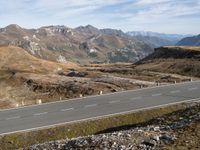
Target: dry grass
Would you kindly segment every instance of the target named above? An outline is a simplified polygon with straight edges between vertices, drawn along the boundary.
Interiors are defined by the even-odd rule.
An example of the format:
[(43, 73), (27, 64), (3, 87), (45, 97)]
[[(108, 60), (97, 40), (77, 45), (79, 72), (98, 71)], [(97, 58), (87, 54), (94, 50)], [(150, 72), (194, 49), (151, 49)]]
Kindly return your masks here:
[(150, 55), (144, 59), (137, 63), (138, 64), (136, 67), (137, 69), (141, 70), (156, 71), (154, 72), (170, 73), (184, 75), (194, 77), (200, 77), (200, 47), (192, 47), (180, 46), (182, 47), (176, 46), (168, 46), (164, 47), (156, 48), (155, 52)]
[(57, 63), (50, 61), (40, 59), (35, 57), (31, 55), (23, 49), (16, 47), (10, 46), (8, 47), (0, 47), (0, 108), (15, 107), (16, 103), (21, 104), (23, 100), (26, 100), (26, 104), (30, 104), (35, 103), (36, 100), (41, 98), (45, 95), (42, 93), (38, 94), (26, 87), (24, 81), (18, 76), (22, 76), (27, 77), (27, 78), (33, 74), (38, 74), (36, 75), (41, 76), (41, 80), (43, 79), (41, 75), (56, 74), (59, 70), (68, 71), (71, 69), (77, 69), (80, 67), (79, 66), (73, 63), (69, 62), (67, 64)]
[(45, 60), (40, 59), (35, 57), (31, 55), (27, 52), (21, 48), (11, 46), (9, 47), (0, 47), (0, 69), (3, 70), (7, 70), (13, 72), (27, 72), (40, 73), (55, 72), (61, 69), (62, 70), (67, 70), (73, 68), (78, 68), (78, 66), (76, 64), (69, 62), (66, 64), (57, 63)]

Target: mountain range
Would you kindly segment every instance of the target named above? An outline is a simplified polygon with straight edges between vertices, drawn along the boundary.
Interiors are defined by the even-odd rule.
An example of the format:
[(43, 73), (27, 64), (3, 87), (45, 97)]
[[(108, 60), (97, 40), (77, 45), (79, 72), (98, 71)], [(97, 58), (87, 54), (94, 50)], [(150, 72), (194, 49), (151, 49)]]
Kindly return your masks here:
[(176, 43), (180, 41), (182, 39), (186, 37), (191, 36), (191, 35), (174, 34), (170, 34), (160, 33), (148, 31), (129, 31), (131, 32), (127, 32), (127, 34), (133, 37), (137, 37), (136, 38), (144, 41), (150, 45), (155, 48), (157, 47), (169, 45), (176, 45)]
[(200, 46), (200, 34), (196, 36), (188, 37), (184, 38), (177, 43), (178, 46)]
[(161, 46), (168, 45), (174, 45), (180, 40), (187, 35), (169, 34), (157, 33), (153, 32), (135, 31), (125, 33), (121, 30), (111, 29), (108, 28), (104, 29), (99, 29), (90, 25), (84, 26), (80, 26), (76, 28), (70, 28), (62, 25), (50, 26), (44, 26), (37, 29), (29, 29), (23, 28), (15, 24), (10, 25), (0, 29), (0, 46), (16, 46), (22, 48), (31, 54), (39, 58), (52, 61), (65, 63), (70, 62), (75, 62), (80, 64), (97, 63), (104, 63), (111, 62), (109, 63), (122, 62), (135, 62), (143, 58), (152, 53), (154, 48)]
[(44, 59), (53, 61), (66, 63), (70, 61), (82, 64), (92, 63), (115, 62), (134, 62), (146, 56), (150, 53), (153, 52), (153, 48), (146, 43), (134, 37), (128, 35), (120, 30), (108, 29), (98, 29), (90, 25), (85, 26), (81, 26), (73, 29), (65, 26), (47, 26), (41, 27), (37, 29), (26, 29), (14, 24), (0, 29), (0, 46), (8, 46), (8, 45), (21, 47), (31, 54), (37, 57)]

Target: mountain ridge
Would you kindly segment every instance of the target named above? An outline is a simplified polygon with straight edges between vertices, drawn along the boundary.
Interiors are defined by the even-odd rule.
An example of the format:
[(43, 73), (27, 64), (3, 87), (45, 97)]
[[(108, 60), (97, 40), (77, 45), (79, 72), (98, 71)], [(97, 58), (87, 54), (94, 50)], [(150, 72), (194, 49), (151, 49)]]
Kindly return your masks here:
[(190, 35), (176, 34), (170, 34), (162, 33), (147, 31), (130, 31), (128, 32), (127, 33), (127, 34), (133, 37), (135, 37), (141, 40), (146, 41), (146, 43), (150, 44), (151, 46), (155, 48), (157, 47), (171, 45), (177, 45), (175, 44), (183, 38), (188, 36)]
[(200, 34), (196, 36), (193, 36), (184, 38), (181, 40), (175, 45), (180, 46), (200, 46)]
[(17, 46), (23, 48), (31, 54), (37, 57), (52, 61), (61, 62), (71, 61), (83, 64), (87, 63), (122, 62), (134, 62), (146, 56), (153, 51), (152, 47), (143, 41), (136, 39), (138, 38), (131, 37), (120, 30), (110, 29), (99, 29), (94, 27), (90, 25), (85, 26), (81, 26), (77, 28), (70, 28), (62, 25), (50, 26), (46, 26), (35, 29), (26, 29), (21, 27), (17, 25), (11, 25), (0, 29), (0, 45), (9, 46), (7, 45)]

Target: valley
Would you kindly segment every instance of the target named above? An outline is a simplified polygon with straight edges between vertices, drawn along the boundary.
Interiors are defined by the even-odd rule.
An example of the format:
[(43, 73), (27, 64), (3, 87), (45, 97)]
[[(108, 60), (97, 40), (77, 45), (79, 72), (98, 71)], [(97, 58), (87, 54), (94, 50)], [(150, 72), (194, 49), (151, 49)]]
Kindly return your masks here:
[(63, 100), (85, 96), (103, 94), (112, 92), (116, 92), (133, 89), (138, 89), (148, 87), (156, 86), (159, 84), (163, 85), (168, 84), (172, 84), (176, 82), (182, 82), (199, 79), (199, 48), (181, 47), (162, 47), (154, 50), (156, 51), (144, 59), (134, 64), (130, 63), (102, 64), (78, 65), (70, 62), (66, 63), (59, 63), (51, 61), (43, 60), (29, 54), (23, 49), (11, 46), (0, 48), (1, 55), (0, 62), (1, 69), (0, 88), (1, 86), (0, 96), (1, 108), (19, 107), (26, 105), (37, 104), (39, 100), (43, 103), (58, 100)]

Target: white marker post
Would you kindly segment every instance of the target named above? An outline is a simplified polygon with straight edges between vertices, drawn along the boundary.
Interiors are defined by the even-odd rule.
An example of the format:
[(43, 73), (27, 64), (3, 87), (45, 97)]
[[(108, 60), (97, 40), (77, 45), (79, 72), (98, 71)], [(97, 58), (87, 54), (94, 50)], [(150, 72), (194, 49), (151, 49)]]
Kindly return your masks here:
[(23, 100), (22, 101), (21, 105), (22, 104), (23, 107), (25, 104)]
[(99, 95), (102, 95), (104, 93), (101, 91), (100, 90)]
[(40, 98), (38, 101), (37, 99), (37, 104), (42, 104), (42, 100)]

